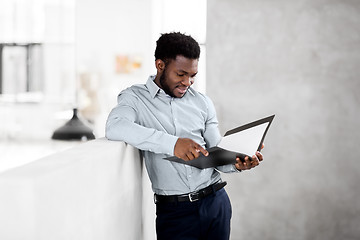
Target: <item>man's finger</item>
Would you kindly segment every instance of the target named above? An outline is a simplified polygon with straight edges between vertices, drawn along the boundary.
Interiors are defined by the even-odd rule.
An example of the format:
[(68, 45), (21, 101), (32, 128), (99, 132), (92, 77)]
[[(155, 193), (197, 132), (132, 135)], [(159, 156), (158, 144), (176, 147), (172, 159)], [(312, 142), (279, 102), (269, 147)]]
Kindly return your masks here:
[(236, 168), (240, 170), (244, 170), (245, 169), (243, 163), (243, 161), (238, 157), (236, 157), (236, 165), (235, 163)]
[(243, 161), (238, 157), (236, 157), (236, 164), (240, 165), (238, 166), (243, 165)]
[(251, 168), (251, 162), (249, 157), (247, 155), (245, 158), (245, 162), (243, 163), (246, 168), (249, 169)]
[(198, 151), (201, 152), (204, 156), (208, 156), (209, 155), (208, 151), (204, 149), (204, 148), (199, 145), (196, 147), (197, 152)]
[(251, 165), (252, 163), (252, 167), (255, 167), (259, 165), (259, 159), (254, 155), (252, 158)]
[(198, 158), (200, 155), (200, 150), (196, 148), (192, 148), (191, 151), (191, 152), (194, 157), (194, 158)]
[(194, 159), (194, 155), (190, 152), (187, 152), (189, 153), (186, 153), (186, 159), (183, 160), (188, 161), (189, 161)]
[(256, 155), (259, 161), (262, 161), (263, 160), (263, 156), (260, 152), (256, 152)]

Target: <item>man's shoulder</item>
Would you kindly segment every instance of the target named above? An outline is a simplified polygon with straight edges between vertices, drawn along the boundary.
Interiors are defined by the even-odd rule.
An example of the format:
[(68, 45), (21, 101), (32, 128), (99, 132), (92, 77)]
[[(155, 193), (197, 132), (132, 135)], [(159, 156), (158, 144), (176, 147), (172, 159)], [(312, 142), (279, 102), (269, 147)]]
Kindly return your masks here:
[(131, 101), (131, 99), (136, 100), (145, 96), (149, 93), (149, 92), (145, 84), (135, 84), (121, 91), (118, 96), (118, 101), (122, 99), (127, 99), (127, 101)]
[(148, 92), (148, 90), (145, 84), (135, 84), (121, 91), (119, 95), (123, 94), (138, 95), (136, 94), (140, 93)]
[(211, 103), (211, 99), (205, 94), (195, 90), (196, 89), (190, 88), (189, 97), (192, 98), (197, 99), (195, 100), (200, 101), (206, 104), (207, 104)]

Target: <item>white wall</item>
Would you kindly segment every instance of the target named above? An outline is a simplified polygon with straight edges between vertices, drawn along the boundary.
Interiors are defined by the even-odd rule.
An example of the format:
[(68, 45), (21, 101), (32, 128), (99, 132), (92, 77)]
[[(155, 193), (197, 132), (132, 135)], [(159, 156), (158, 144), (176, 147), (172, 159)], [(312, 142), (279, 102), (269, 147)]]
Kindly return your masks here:
[(44, 158), (26, 165), (0, 173), (0, 239), (7, 240), (43, 240), (62, 240), (66, 239), (71, 240), (79, 239), (94, 240), (104, 239), (108, 240), (129, 239), (142, 239), (142, 168), (138, 150), (122, 142), (114, 142), (103, 139), (97, 139), (67, 150)]

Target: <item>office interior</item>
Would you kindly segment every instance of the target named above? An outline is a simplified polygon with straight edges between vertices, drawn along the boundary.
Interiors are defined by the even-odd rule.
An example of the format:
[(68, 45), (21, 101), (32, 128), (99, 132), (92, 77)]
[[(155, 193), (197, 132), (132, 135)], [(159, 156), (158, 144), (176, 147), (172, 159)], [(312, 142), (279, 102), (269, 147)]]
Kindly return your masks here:
[[(233, 207), (232, 230), (231, 239), (296, 239), (343, 240), (359, 239), (360, 205), (359, 196), (360, 165), (357, 158), (360, 153), (357, 142), (360, 137), (360, 98), (358, 92), (360, 88), (360, 2), (336, 0), (302, 0), (294, 1), (272, 0), (195, 0), (103, 0), (6, 0), (0, 2), (0, 176), (44, 157), (86, 144), (88, 139), (77, 141), (52, 140), (51, 135), (72, 117), (73, 109), (77, 108), (81, 121), (91, 128), (96, 138), (103, 138), (107, 115), (116, 104), (116, 97), (121, 90), (134, 84), (145, 83), (149, 74), (155, 74), (154, 61), (155, 42), (162, 32), (178, 31), (192, 35), (201, 45), (199, 72), (194, 88), (208, 95), (213, 100), (218, 116), (220, 130), (222, 134), (228, 129), (274, 114), (275, 118), (265, 140), (264, 161), (255, 169), (237, 174), (222, 174), (228, 184), (227, 188)], [(143, 239), (155, 239), (154, 231), (143, 229)]]

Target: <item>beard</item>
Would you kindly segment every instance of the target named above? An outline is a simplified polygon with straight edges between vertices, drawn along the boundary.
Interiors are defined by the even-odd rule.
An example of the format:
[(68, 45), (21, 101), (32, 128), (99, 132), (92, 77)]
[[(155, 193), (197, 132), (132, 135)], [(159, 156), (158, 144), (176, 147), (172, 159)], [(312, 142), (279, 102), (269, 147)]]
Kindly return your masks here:
[(171, 90), (168, 84), (167, 83), (166, 70), (166, 66), (165, 68), (162, 75), (161, 75), (159, 80), (162, 88), (166, 94), (167, 94), (172, 97), (176, 97)]

